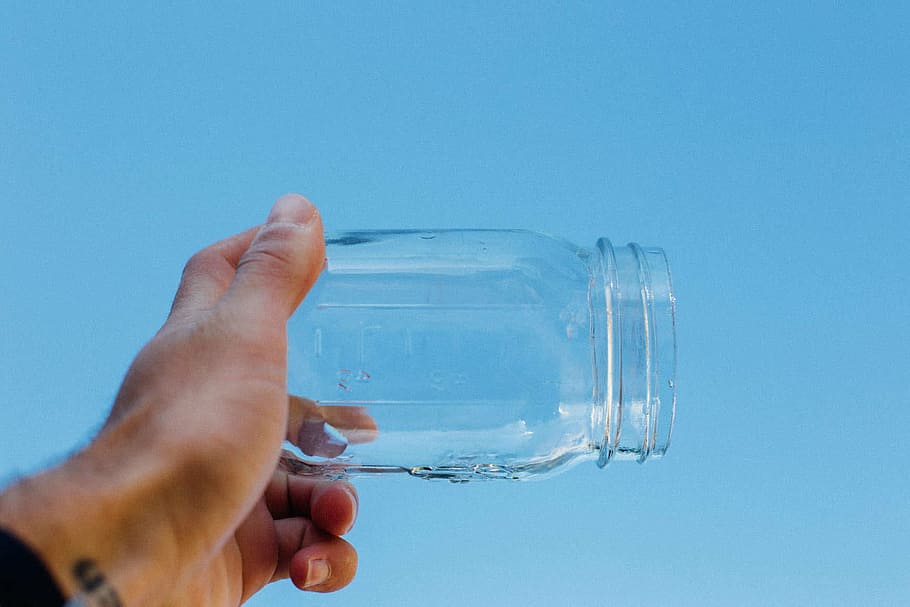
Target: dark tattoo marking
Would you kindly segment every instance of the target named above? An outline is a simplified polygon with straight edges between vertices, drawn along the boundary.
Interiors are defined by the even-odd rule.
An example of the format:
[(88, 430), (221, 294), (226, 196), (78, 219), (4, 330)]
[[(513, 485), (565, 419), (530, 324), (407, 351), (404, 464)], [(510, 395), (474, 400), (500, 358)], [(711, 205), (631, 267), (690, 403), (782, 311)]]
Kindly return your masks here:
[(107, 580), (94, 561), (90, 559), (83, 558), (78, 560), (73, 567), (73, 574), (78, 583), (80, 590), (86, 598), (92, 601), (91, 605), (97, 605), (101, 607), (123, 607), (119, 597), (114, 588)]

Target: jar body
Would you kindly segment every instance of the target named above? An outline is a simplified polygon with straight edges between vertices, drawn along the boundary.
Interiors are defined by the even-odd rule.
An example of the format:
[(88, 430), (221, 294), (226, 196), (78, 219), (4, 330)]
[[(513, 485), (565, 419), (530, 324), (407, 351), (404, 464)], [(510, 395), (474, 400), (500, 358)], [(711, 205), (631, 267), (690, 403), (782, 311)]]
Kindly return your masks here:
[(615, 361), (609, 360), (609, 322), (602, 255), (549, 236), (523, 231), (447, 230), (437, 231), (352, 232), (327, 238), (327, 269), (289, 323), (289, 393), (311, 399), (298, 412), (289, 439), (294, 457), (286, 458), (297, 472), (338, 476), (362, 473), (403, 472), (419, 477), (464, 480), (479, 478), (526, 478), (544, 475), (584, 459), (609, 460), (602, 450), (618, 453), (621, 407), (611, 401)]

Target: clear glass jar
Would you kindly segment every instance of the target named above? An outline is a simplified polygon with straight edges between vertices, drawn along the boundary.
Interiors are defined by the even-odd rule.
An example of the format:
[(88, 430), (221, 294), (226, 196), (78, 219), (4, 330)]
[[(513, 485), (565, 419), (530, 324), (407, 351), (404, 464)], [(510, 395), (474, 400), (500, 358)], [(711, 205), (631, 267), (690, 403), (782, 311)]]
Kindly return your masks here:
[(668, 447), (675, 414), (675, 301), (664, 251), (631, 244), (616, 249), (602, 237), (591, 250), (535, 232), (498, 230), (354, 231), (327, 238), (327, 268), (289, 323), (289, 385), (291, 413), (283, 464), (297, 473), (337, 477), (399, 473), (457, 481), (492, 478), (521, 479), (544, 476), (589, 458), (602, 467), (612, 460), (643, 461), (663, 455)]

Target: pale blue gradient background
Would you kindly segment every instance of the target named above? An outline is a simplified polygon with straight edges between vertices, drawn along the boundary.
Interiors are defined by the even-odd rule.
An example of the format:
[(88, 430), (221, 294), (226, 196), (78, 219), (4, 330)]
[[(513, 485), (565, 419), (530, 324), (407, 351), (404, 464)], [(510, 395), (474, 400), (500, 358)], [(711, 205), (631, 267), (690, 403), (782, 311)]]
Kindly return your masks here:
[(275, 196), (300, 190), (319, 204), (328, 228), (511, 227), (542, 229), (590, 246), (598, 236), (664, 246), (671, 258), (679, 303), (679, 413), (674, 443), (666, 460), (644, 466), (620, 463), (602, 472), (591, 463), (545, 483), (453, 485), (402, 479), (360, 482), (363, 509), (352, 539), (361, 552), (361, 571), (351, 587), (330, 596), (298, 595), (287, 582), (268, 589), (251, 605), (498, 605), (910, 605), (910, 488), (906, 435), (910, 426), (910, 245), (910, 13), (899, 5), (823, 2), (732, 10), (725, 4), (703, 6), (487, 3), (234, 3), (228, 7), (152, 3), (135, 7), (5, 2), (0, 5), (0, 473), (6, 480), (57, 459), (86, 440), (101, 420), (133, 355), (163, 321), (183, 263), (198, 248), (262, 220)]

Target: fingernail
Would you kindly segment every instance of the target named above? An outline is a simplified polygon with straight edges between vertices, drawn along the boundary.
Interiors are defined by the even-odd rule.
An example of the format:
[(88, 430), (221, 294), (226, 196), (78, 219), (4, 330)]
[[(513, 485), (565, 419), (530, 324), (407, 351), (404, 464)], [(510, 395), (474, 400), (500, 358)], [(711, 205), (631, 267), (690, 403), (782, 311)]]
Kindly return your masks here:
[(356, 520), (359, 508), (359, 501), (356, 494), (352, 488), (343, 484), (343, 489), (347, 492), (351, 500), (353, 507), (353, 516), (350, 524), (344, 533), (349, 532), (353, 527)]
[(309, 588), (320, 585), (327, 581), (330, 575), (330, 568), (327, 560), (315, 559), (308, 562), (307, 574), (306, 579), (304, 584), (304, 588)]
[(305, 224), (315, 215), (316, 207), (308, 200), (304, 197), (298, 194), (287, 194), (282, 196), (274, 203), (267, 220), (268, 223), (275, 223), (279, 222), (284, 223)]

